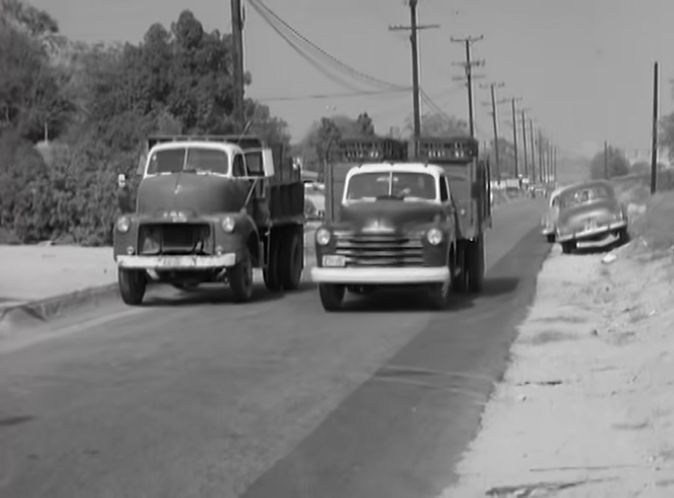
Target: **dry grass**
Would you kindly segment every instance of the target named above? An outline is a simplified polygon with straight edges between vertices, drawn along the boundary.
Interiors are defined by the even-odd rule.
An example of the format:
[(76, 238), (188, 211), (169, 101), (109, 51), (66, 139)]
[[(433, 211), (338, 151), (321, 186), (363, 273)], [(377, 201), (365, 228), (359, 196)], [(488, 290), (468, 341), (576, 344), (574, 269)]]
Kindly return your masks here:
[(641, 238), (647, 242), (649, 247), (656, 250), (668, 249), (674, 245), (674, 192), (667, 192), (657, 193), (646, 202), (646, 212), (632, 220), (631, 225), (631, 231), (633, 235)]

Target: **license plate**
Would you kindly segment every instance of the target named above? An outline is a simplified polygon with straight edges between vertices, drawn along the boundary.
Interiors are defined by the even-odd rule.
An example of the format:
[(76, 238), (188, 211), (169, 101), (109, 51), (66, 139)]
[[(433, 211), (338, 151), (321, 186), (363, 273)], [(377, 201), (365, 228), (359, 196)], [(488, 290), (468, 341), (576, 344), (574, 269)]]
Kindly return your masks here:
[(344, 256), (338, 255), (323, 255), (323, 267), (341, 267), (345, 266), (346, 260)]
[(157, 266), (160, 268), (175, 268), (195, 266), (196, 264), (196, 258), (189, 256), (166, 256), (162, 257), (159, 257), (157, 261)]

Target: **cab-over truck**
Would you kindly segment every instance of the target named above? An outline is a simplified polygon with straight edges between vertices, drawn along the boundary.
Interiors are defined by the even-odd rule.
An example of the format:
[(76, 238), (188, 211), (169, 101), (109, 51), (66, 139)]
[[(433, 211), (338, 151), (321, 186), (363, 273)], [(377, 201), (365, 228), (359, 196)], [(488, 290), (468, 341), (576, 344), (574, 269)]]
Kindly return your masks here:
[(249, 301), (253, 294), (253, 268), (262, 268), (265, 285), (270, 291), (291, 290), (298, 288), (303, 267), (304, 190), (299, 170), (285, 154), (282, 145), (268, 146), (256, 136), (154, 136), (147, 140), (145, 151), (139, 163), (139, 172), (142, 176), (137, 195), (135, 213), (120, 216), (116, 221), (114, 231), (114, 258), (118, 266), (118, 280), (121, 297), (129, 305), (141, 304), (149, 281), (165, 282), (182, 289), (209, 282), (227, 282), (237, 302)]
[(324, 173), (326, 188), (326, 214), (324, 224), (315, 231), (317, 265), (312, 271), (312, 280), (318, 284), (320, 298), (325, 311), (335, 311), (342, 307), (346, 292), (367, 293), (380, 286), (420, 286), (426, 289), (429, 305), (435, 309), (445, 308), (451, 290), (458, 292), (481, 292), (485, 268), (484, 232), (491, 226), (490, 180), (488, 161), (478, 158), (478, 141), (468, 137), (422, 138), (416, 144), (381, 138), (342, 141), (338, 148), (338, 160), (327, 165)]

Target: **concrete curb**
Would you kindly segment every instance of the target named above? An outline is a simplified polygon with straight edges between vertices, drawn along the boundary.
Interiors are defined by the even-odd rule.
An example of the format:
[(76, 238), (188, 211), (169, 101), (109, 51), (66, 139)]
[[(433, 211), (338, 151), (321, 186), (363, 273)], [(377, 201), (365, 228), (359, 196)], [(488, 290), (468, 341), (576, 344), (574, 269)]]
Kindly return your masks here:
[(118, 294), (118, 283), (110, 283), (104, 285), (92, 287), (35, 301), (20, 302), (0, 308), (0, 329), (10, 326), (26, 323), (47, 322), (70, 311), (89, 305), (94, 305), (102, 300), (110, 298)]

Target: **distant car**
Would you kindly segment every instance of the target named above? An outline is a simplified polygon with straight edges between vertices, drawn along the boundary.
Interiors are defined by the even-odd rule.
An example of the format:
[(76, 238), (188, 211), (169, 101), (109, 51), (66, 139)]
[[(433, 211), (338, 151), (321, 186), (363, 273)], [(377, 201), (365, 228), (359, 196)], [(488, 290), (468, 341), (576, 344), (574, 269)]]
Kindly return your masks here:
[(616, 236), (624, 243), (628, 238), (628, 219), (626, 207), (617, 200), (613, 186), (605, 180), (595, 180), (580, 183), (567, 187), (557, 195), (559, 206), (555, 235), (556, 239), (561, 245), (564, 253), (569, 253), (576, 249), (578, 242), (594, 242), (604, 240), (611, 236)]
[(556, 189), (550, 194), (548, 204), (547, 210), (541, 220), (541, 233), (546, 238), (549, 243), (554, 243), (555, 241), (556, 226), (559, 213), (559, 194), (566, 190), (563, 188)]

